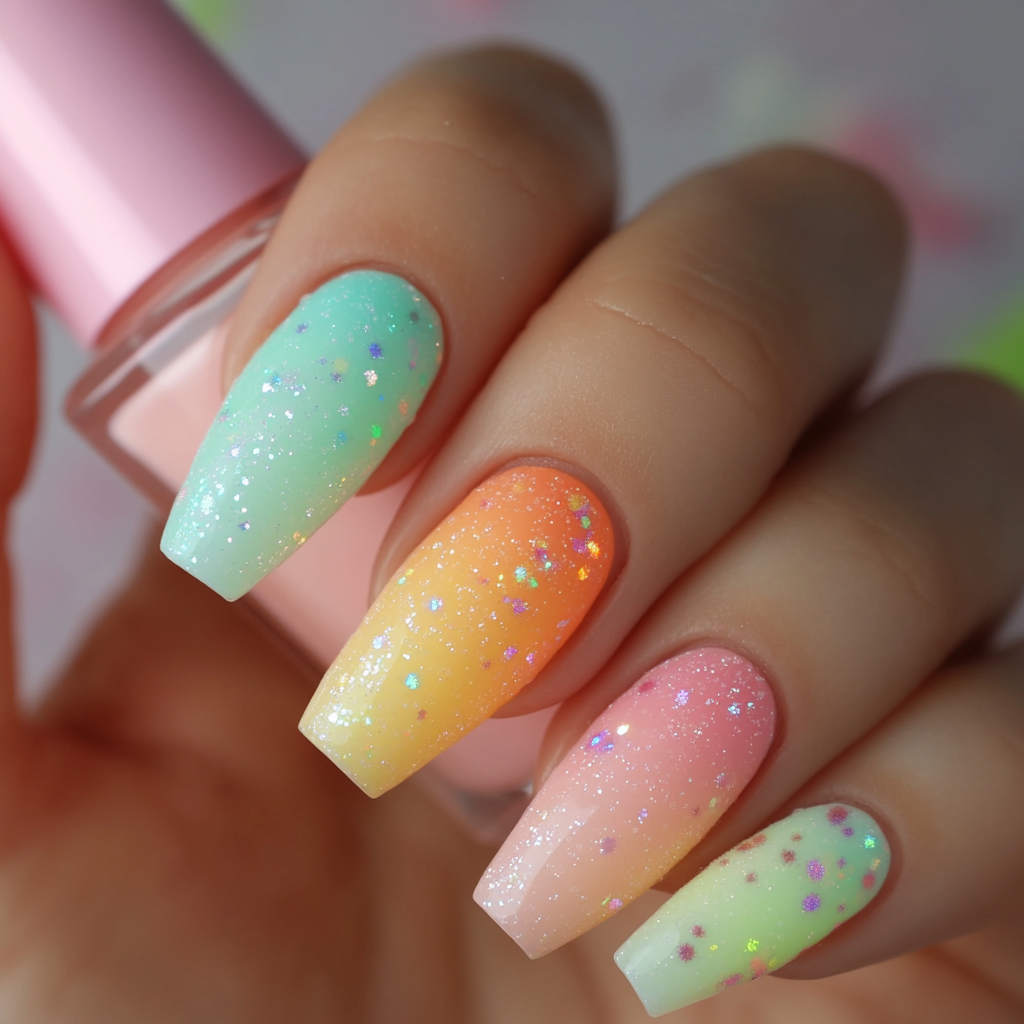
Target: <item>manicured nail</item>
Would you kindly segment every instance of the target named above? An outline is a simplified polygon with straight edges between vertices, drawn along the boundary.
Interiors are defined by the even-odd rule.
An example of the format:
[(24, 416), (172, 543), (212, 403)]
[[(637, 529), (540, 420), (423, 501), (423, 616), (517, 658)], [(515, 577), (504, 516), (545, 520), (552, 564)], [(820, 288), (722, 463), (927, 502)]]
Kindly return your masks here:
[(613, 554), (613, 536), (607, 513), (591, 491), (567, 474), (549, 468), (517, 467), (480, 484), (424, 541), (392, 578), (325, 676), (299, 724), (303, 733), (369, 795), (378, 796), (404, 779), (485, 719), (532, 680), (577, 628), (604, 585)]
[(395, 275), (367, 269), (341, 274), (308, 295), (260, 347), (235, 381), (199, 450), (170, 515), (160, 546), (166, 556), (230, 601), (239, 598), (308, 539), (364, 483), (413, 420), (437, 374), (443, 351), (442, 325), (434, 308), (418, 290)]
[(617, 951), (615, 958), (652, 1017), (664, 1014), (779, 969), (865, 907), (883, 885), (891, 861), (888, 843), (875, 821), (864, 811), (833, 803), (800, 810), (739, 845), (684, 886)]
[(751, 663), (729, 650), (702, 647), (674, 657), (648, 672), (594, 721), (577, 745), (556, 767), (477, 885), (474, 899), (532, 957), (542, 956), (589, 929), (646, 891), (701, 839), (751, 779), (767, 752), (773, 734), (774, 699), (766, 681)]

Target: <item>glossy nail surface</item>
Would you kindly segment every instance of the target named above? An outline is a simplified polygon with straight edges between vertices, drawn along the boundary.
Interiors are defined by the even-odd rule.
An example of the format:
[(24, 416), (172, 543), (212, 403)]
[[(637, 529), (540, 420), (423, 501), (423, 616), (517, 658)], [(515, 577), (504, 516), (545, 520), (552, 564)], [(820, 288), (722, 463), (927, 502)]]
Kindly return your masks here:
[(568, 474), (545, 467), (517, 467), (481, 483), (422, 543), (390, 581), (324, 677), (300, 724), (303, 733), (369, 795), (376, 796), (397, 784), (490, 715), (532, 680), (575, 630), (603, 587), (613, 555), (612, 529), (606, 512), (591, 492)]
[(231, 601), (241, 596), (296, 549), (363, 485), (416, 415), (437, 374), (443, 352), (442, 328), (436, 310), (418, 290), (395, 275), (367, 269), (341, 274), (308, 295), (260, 347), (234, 383), (199, 450), (170, 515), (160, 546), (167, 557)]
[(532, 957), (543, 955), (586, 931), (637, 897), (667, 872), (710, 829), (755, 773), (771, 744), (775, 703), (766, 681), (748, 660), (721, 648), (703, 648), (680, 654), (649, 671), (595, 720), (573, 750), (556, 767), (481, 879), (473, 898)]
[(737, 846), (682, 888), (618, 950), (614, 958), (653, 1017), (665, 1013), (777, 970), (865, 907), (883, 885), (891, 862), (888, 844), (876, 822), (864, 811), (832, 803), (798, 811)]

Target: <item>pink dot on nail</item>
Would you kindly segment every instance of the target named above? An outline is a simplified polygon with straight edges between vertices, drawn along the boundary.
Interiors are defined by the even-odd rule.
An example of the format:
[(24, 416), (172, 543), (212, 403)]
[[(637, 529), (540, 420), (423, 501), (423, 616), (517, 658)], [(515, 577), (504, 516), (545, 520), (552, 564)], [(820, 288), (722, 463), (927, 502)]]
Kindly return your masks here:
[(876, 880), (876, 875), (872, 872), (867, 872), (862, 878), (862, 887), (865, 889), (871, 889), (875, 886)]
[(849, 812), (846, 808), (839, 805), (831, 807), (827, 814), (827, 818), (830, 824), (835, 825), (839, 825), (846, 821)]
[(731, 987), (742, 982), (744, 980), (743, 975), (738, 973), (729, 976), (719, 983), (721, 987)]
[(808, 876), (813, 880), (818, 881), (824, 878), (825, 872), (824, 866), (820, 861), (815, 859), (808, 862), (806, 871)]
[(611, 836), (605, 836), (600, 842), (600, 850), (601, 854), (610, 854), (614, 852), (617, 846), (617, 840)]
[(850, 827), (846, 827), (842, 829), (842, 833), (846, 838), (852, 837), (854, 833), (854, 829)]
[(745, 875), (745, 881), (748, 883), (753, 883), (757, 882), (757, 874), (752, 872)]
[(781, 855), (784, 862), (787, 863), (792, 863), (796, 860), (796, 855), (794, 851), (790, 850), (783, 850)]
[(680, 959), (685, 962), (688, 962), (693, 960), (695, 956), (695, 949), (693, 945), (689, 943), (684, 944), (679, 946), (677, 951)]
[(656, 680), (650, 679), (642, 683), (639, 688), (639, 693), (646, 693), (653, 689), (656, 685)]
[(698, 938), (703, 938), (706, 934), (705, 929), (699, 924), (694, 926), (691, 930), (691, 934)]

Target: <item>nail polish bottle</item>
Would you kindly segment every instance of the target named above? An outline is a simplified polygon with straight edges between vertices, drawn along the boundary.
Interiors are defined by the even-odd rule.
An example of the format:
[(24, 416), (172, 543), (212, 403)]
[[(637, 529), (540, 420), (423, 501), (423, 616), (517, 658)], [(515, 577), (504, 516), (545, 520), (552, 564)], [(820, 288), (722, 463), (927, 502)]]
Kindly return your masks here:
[[(230, 319), (306, 157), (162, 0), (4, 0), (0, 7), (0, 211), (5, 231), (40, 294), (52, 305), (95, 359), (67, 395), (66, 414), (82, 434), (147, 496), (161, 515), (167, 511), (222, 400), (221, 351)], [(415, 474), (382, 491), (352, 499), (290, 559), (241, 600), (319, 671), (326, 668), (365, 614), (370, 572), (380, 543)], [(462, 749), (447, 754), (427, 783), (481, 838), (499, 838), (515, 818), (549, 712), (521, 719), (488, 722)]]

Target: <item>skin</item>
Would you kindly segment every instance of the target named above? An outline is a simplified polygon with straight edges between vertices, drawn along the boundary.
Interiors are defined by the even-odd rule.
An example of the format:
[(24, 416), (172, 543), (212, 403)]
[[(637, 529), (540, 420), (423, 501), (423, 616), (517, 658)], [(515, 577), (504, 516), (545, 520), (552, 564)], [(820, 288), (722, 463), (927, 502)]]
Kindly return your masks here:
[[(758, 778), (677, 877), (794, 807), (845, 799), (878, 817), (895, 849), (891, 881), (863, 914), (786, 970), (803, 984), (769, 980), (691, 1008), (677, 1020), (1018, 1021), (1023, 1010), (1019, 815), (1013, 814), (1024, 780), (1021, 652), (947, 664), (1007, 606), (1024, 575), (1024, 408), (999, 385), (956, 374), (913, 382), (861, 414), (834, 413), (790, 453), (803, 431), (856, 383), (884, 335), (901, 265), (901, 224), (885, 192), (861, 173), (822, 157), (788, 150), (752, 158), (681, 185), (587, 258), (516, 340), (519, 329), (602, 232), (611, 208), (610, 148), (596, 102), (569, 72), (508, 52), (429, 67), (374, 102), (351, 152), (344, 131), (307, 178), (239, 315), (226, 375), (307, 288), (350, 264), (399, 266), (445, 310), (453, 354), (441, 399), (378, 470), (382, 482), (442, 443), (381, 553), (381, 578), (479, 478), (526, 455), (566, 464), (602, 488), (623, 540), (615, 578), (585, 633), (520, 698), (523, 711), (570, 696), (549, 735), (546, 764), (649, 665), (684, 647), (714, 639), (752, 656), (773, 683), (782, 718), (775, 745)], [(232, 608), (153, 553), (32, 719), (15, 708), (6, 571), (0, 639), (0, 1021), (34, 1022), (529, 1021), (623, 1023), (647, 1019), (609, 955), (656, 905), (652, 895), (550, 957), (531, 963), (469, 900), (491, 851), (472, 846), (411, 783), (369, 802), (294, 730), (315, 683)], [(0, 376), (0, 492), (5, 510), (28, 464), (34, 416), (32, 318), (16, 268), (0, 259), (0, 337), (10, 373)], [(455, 239), (441, 239), (419, 203), (390, 215), (384, 200), (399, 184), (443, 193), (434, 159), (464, 170), (473, 217), (448, 198)], [(367, 193), (348, 206), (346, 168), (363, 160), (384, 178), (376, 196), (366, 169), (351, 172)], [(571, 110), (580, 133), (559, 149), (550, 119)], [(465, 134), (450, 146), (408, 137), (428, 125)], [(502, 266), (511, 285), (501, 302), (480, 299)], [(605, 394), (622, 406), (616, 418), (592, 401), (567, 412), (565, 403)], [(660, 436), (630, 433), (654, 404)], [(502, 199), (522, 207), (496, 224), (486, 219)], [(623, 357), (641, 383), (623, 387)]]

